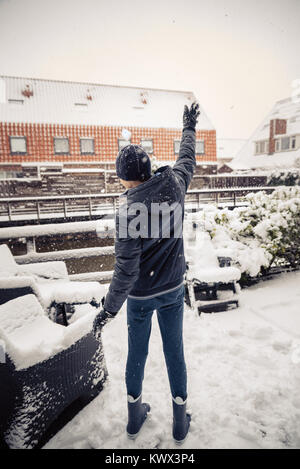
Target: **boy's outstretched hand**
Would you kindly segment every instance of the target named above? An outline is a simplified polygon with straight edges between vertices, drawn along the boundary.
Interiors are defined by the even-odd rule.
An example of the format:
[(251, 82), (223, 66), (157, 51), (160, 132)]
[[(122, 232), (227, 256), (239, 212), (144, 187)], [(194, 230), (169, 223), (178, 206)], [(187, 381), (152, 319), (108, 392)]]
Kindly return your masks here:
[(183, 128), (186, 129), (190, 129), (195, 130), (198, 118), (200, 114), (199, 105), (198, 103), (194, 102), (189, 109), (187, 105), (184, 106), (183, 121)]
[(102, 308), (95, 318), (93, 324), (92, 331), (96, 337), (99, 332), (100, 334), (103, 327), (104, 327), (106, 323), (110, 322), (117, 314), (118, 313), (111, 313), (107, 311), (104, 308), (105, 298), (104, 296), (101, 300)]

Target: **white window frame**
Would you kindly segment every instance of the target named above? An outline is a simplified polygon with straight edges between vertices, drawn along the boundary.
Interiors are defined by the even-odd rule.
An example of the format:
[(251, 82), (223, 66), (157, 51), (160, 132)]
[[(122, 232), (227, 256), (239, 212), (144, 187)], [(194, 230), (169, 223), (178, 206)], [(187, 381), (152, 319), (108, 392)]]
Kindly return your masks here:
[(173, 143), (174, 149), (174, 154), (179, 154), (180, 148), (180, 146), (181, 140), (177, 139), (175, 139)]
[[(153, 139), (151, 138), (143, 138), (142, 140), (141, 138), (141, 142), (140, 144), (146, 153), (151, 154), (153, 153)], [(146, 147), (144, 147), (144, 143), (146, 142), (150, 142), (150, 150)]]
[(260, 154), (263, 154), (265, 150), (265, 141), (261, 141), (260, 144)]
[(125, 147), (130, 144), (131, 144), (131, 140), (127, 140), (123, 138), (118, 138), (118, 151), (122, 151), (120, 150)]
[[(284, 151), (288, 151), (290, 148), (291, 139), (288, 135), (288, 137), (285, 137), (281, 138), (281, 150)], [(286, 148), (283, 148), (283, 146), (285, 142), (288, 142), (288, 144)]]
[[(23, 136), (11, 136), (9, 137), (10, 145), (10, 154), (13, 155), (26, 155), (27, 153), (27, 137)], [(14, 150), (13, 147), (14, 141), (18, 141), (17, 140), (21, 141), (22, 139), (25, 145), (24, 150), (19, 150), (21, 149)]]
[[(95, 153), (95, 139), (91, 137), (80, 137), (80, 151), (81, 155), (94, 155)], [(92, 151), (85, 151), (84, 152), (82, 143), (87, 141), (91, 141), (92, 143)]]
[[(70, 154), (70, 150), (69, 139), (68, 137), (62, 137), (58, 136), (60, 137), (53, 137), (53, 140), (54, 154), (59, 155), (66, 155)], [(67, 147), (68, 147), (67, 151), (61, 151), (57, 150), (56, 144), (59, 139), (60, 141), (65, 140), (67, 143)]]
[[(196, 140), (196, 155), (201, 155), (205, 154), (205, 142), (202, 138), (202, 140)], [(202, 150), (200, 151), (198, 151), (197, 147), (197, 143), (198, 145), (201, 144), (202, 144)]]
[(8, 101), (9, 104), (15, 105), (19, 106), (17, 105), (22, 105), (24, 104), (24, 100), (23, 99), (19, 99), (9, 98)]
[(269, 140), (265, 141), (265, 153), (268, 154), (269, 152), (269, 141), (267, 141)]
[(266, 140), (255, 141), (255, 153), (256, 155), (263, 154), (267, 154), (269, 151), (269, 142), (270, 141)]

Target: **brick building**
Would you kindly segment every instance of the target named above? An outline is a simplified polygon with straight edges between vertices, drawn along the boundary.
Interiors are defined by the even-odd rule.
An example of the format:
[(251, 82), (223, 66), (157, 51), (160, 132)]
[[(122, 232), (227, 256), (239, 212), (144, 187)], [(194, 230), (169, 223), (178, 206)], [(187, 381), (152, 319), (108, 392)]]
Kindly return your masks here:
[[(168, 163), (174, 161), (178, 154), (182, 125), (182, 113), (184, 104), (190, 105), (196, 98), (192, 92), (176, 91), (60, 81), (0, 76), (0, 178), (7, 180), (11, 179), (41, 177), (41, 173), (67, 173), (71, 174), (100, 172), (105, 169), (112, 171), (116, 155), (122, 146), (130, 142), (142, 145), (147, 152), (158, 160)], [(197, 140), (196, 150), (197, 154), (198, 173), (215, 173), (217, 168), (216, 153), (216, 131), (199, 103), (201, 110), (196, 136)]]
[(300, 165), (300, 96), (293, 97), (277, 101), (272, 109), (257, 128), (230, 164), (234, 169), (262, 169), (267, 170), (277, 168), (291, 168)]

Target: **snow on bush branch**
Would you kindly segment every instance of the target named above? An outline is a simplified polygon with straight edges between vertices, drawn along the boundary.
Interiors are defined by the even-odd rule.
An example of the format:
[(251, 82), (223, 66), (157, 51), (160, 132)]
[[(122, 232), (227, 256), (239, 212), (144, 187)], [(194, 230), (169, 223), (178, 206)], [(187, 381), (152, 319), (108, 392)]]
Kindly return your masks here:
[(296, 167), (294, 168), (278, 170), (272, 171), (268, 178), (268, 185), (273, 186), (285, 185), (286, 186), (292, 186), (296, 185), (300, 186), (300, 158), (297, 158), (296, 163)]
[(205, 230), (209, 232), (217, 252), (221, 255), (228, 255), (245, 275), (255, 276), (272, 266), (287, 264), (293, 267), (300, 263), (300, 187), (280, 187), (268, 196), (264, 191), (247, 195), (248, 206), (234, 209), (218, 209), (214, 206), (210, 205), (197, 215), (197, 219)]

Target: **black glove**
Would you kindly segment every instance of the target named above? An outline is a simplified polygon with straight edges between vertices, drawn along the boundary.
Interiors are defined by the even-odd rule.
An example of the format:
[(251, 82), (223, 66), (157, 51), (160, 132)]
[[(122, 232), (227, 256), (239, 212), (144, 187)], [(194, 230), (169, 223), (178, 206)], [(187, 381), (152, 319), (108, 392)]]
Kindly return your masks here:
[(105, 310), (104, 307), (105, 298), (104, 296), (101, 300), (102, 308), (95, 318), (93, 324), (93, 332), (95, 336), (99, 332), (101, 332), (101, 330), (104, 326), (107, 323), (116, 316), (117, 313), (112, 313)]
[(186, 129), (190, 129), (195, 130), (198, 118), (200, 114), (199, 108), (199, 104), (194, 102), (189, 109), (187, 105), (184, 106), (183, 121), (183, 128)]
[(102, 309), (97, 315), (94, 320), (93, 325), (93, 331), (94, 335), (97, 335), (98, 331), (99, 333), (105, 325), (106, 324), (115, 317), (117, 313), (110, 313), (104, 309)]

